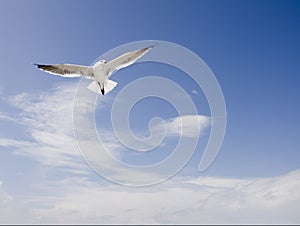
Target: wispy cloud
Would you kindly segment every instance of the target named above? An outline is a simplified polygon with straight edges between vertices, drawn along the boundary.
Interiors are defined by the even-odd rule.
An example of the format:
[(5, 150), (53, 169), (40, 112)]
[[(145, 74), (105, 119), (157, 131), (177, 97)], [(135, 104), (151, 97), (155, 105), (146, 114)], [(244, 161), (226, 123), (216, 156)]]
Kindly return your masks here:
[(16, 119), (12, 117), (8, 114), (4, 112), (0, 112), (0, 120), (9, 121), (15, 122), (16, 120)]
[(171, 119), (168, 121), (167, 126), (169, 133), (169, 135), (177, 136), (192, 137), (198, 137), (206, 130), (209, 125), (211, 119), (207, 116), (201, 115), (182, 115), (184, 116), (179, 116)]
[[(54, 89), (44, 92), (30, 94), (24, 93), (6, 98), (6, 101), (12, 106), (20, 110), (16, 115), (12, 116), (17, 120), (13, 122), (22, 124), (26, 131), (27, 136), (22, 139), (18, 138), (0, 138), (0, 146), (4, 149), (10, 147), (8, 150), (13, 154), (29, 157), (43, 166), (60, 168), (60, 170), (77, 174), (87, 174), (91, 170), (84, 161), (77, 145), (74, 135), (72, 117), (73, 103), (76, 90), (75, 85), (67, 83), (59, 86)], [(126, 180), (130, 174), (133, 178), (145, 179), (145, 174), (136, 172), (120, 165), (106, 153), (99, 144), (98, 137), (87, 137), (87, 139), (81, 140), (85, 150), (91, 153), (89, 162), (95, 162), (104, 170), (106, 174), (118, 174), (117, 177)], [(88, 96), (80, 95), (78, 103), (83, 110), (79, 116), (80, 128), (81, 132), (89, 134), (89, 129), (95, 125), (90, 125), (85, 116), (86, 113), (93, 111), (91, 101)], [(112, 151), (124, 147), (117, 143), (115, 139), (111, 139), (111, 135), (110, 131), (104, 129), (101, 134), (102, 144)], [(149, 177), (156, 177), (153, 172), (148, 172)]]
[[(75, 86), (69, 84), (60, 86), (53, 90), (36, 94), (25, 93), (8, 98), (9, 103), (21, 111), (16, 115), (1, 114), (1, 119), (24, 125), (28, 136), (22, 140), (11, 138), (0, 138), (0, 146), (12, 149), (14, 154), (23, 155), (36, 161), (43, 166), (50, 166), (53, 171), (62, 170), (68, 173), (68, 177), (47, 179), (35, 182), (38, 188), (44, 195), (31, 194), (26, 196), (16, 196), (10, 192), (4, 190), (0, 182), (0, 223), (35, 223), (39, 224), (56, 223), (81, 224), (96, 223), (143, 224), (147, 223), (174, 224), (243, 223), (300, 223), (298, 212), (300, 208), (300, 169), (279, 177), (243, 179), (212, 177), (186, 178), (176, 178), (159, 185), (142, 188), (131, 188), (109, 184), (100, 183), (97, 178), (92, 178), (90, 169), (84, 163), (78, 150), (74, 138), (71, 118), (72, 112), (72, 104), (75, 90)], [(207, 116), (195, 115), (191, 116), (182, 116), (170, 119), (166, 123), (170, 136), (179, 136), (194, 137), (197, 132), (202, 132), (209, 126), (210, 120)], [(108, 130), (101, 131), (103, 142), (112, 150), (120, 148)], [(138, 177), (145, 176), (124, 170), (118, 177)], [(106, 165), (108, 170), (116, 166), (102, 155), (101, 164)], [(92, 147), (96, 144), (91, 141), (88, 145)], [(182, 127), (184, 132), (178, 130)], [(83, 99), (82, 104), (86, 104)]]
[[(76, 92), (76, 85), (68, 83), (59, 86), (51, 90), (38, 93), (23, 93), (6, 98), (6, 101), (12, 106), (20, 110), (18, 114), (13, 116), (3, 113), (1, 115), (3, 120), (8, 120), (13, 122), (22, 124), (26, 129), (27, 139), (22, 140), (11, 138), (0, 138), (0, 146), (5, 147), (12, 147), (15, 154), (27, 156), (45, 166), (59, 167), (63, 170), (69, 171), (86, 173), (87, 167), (84, 163), (74, 137), (72, 114), (74, 97)], [(114, 173), (118, 166), (108, 156), (99, 154), (99, 141), (97, 137), (90, 136), (89, 129), (95, 127), (87, 121), (86, 113), (94, 111), (92, 100), (88, 95), (81, 95), (76, 97), (80, 99), (75, 103), (79, 104), (79, 109), (83, 109), (78, 116), (82, 134), (88, 134), (85, 140), (80, 140), (86, 150), (90, 150), (94, 153), (91, 161), (95, 160), (107, 171)], [(198, 115), (185, 115), (166, 120), (165, 124), (167, 127), (167, 136), (196, 137), (204, 131), (209, 124), (209, 117)], [(118, 156), (124, 148), (114, 136), (113, 132), (104, 128), (100, 130), (102, 143), (111, 152)], [(154, 129), (156, 138), (164, 132), (163, 127), (159, 124)], [(124, 174), (128, 174), (130, 170), (128, 171), (123, 168), (119, 170), (120, 175), (123, 179)], [(151, 145), (145, 141), (141, 142), (141, 148)], [(137, 177), (136, 172), (131, 171), (131, 175)], [(124, 136), (129, 135), (126, 131)], [(106, 101), (102, 99), (101, 103)], [(141, 178), (145, 177), (142, 174)]]
[(74, 168), (83, 172), (85, 171), (86, 166), (82, 164), (81, 156), (77, 149), (73, 136), (72, 129), (72, 120), (70, 119), (72, 114), (72, 105), (67, 103), (72, 103), (75, 89), (74, 85), (63, 85), (51, 91), (32, 94), (24, 93), (14, 96), (8, 97), (7, 102), (12, 106), (20, 110), (20, 112), (16, 115), (12, 116), (2, 113), (2, 119), (7, 120), (24, 125), (27, 136), (24, 140), (10, 138), (0, 139), (0, 146), (5, 147), (13, 147), (13, 153), (26, 156), (31, 158), (43, 165), (63, 168), (68, 167)]

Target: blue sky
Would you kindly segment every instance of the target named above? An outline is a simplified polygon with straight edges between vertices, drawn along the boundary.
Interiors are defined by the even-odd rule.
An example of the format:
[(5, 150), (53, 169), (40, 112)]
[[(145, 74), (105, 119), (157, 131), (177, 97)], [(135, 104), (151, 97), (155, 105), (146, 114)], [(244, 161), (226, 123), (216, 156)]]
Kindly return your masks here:
[[(235, 223), (231, 218), (243, 223), (262, 223), (286, 222), (299, 223), (300, 219), (295, 214), (299, 206), (300, 196), (291, 192), (299, 190), (300, 145), (298, 129), (300, 125), (299, 114), (300, 35), (300, 1), (45, 1), (0, 1), (1, 52), (0, 101), (0, 210), (0, 223), (15, 222), (40, 223), (60, 223), (55, 221), (56, 214), (63, 213), (62, 223), (82, 222), (111, 223), (173, 223), (178, 221), (175, 212), (184, 222), (199, 223), (219, 223), (214, 219), (220, 219), (221, 223)], [(120, 187), (101, 178), (90, 169), (82, 159), (79, 151), (74, 143), (74, 136), (71, 129), (72, 102), (79, 79), (67, 79), (53, 76), (37, 70), (31, 63), (72, 63), (89, 65), (105, 52), (120, 45), (140, 40), (162, 40), (176, 43), (190, 49), (204, 60), (214, 73), (223, 91), (227, 110), (227, 128), (224, 141), (219, 154), (214, 162), (205, 172), (199, 173), (197, 167), (208, 138), (209, 127), (201, 138), (195, 154), (181, 173), (164, 184), (142, 189)], [(166, 65), (139, 63), (117, 73), (113, 78), (119, 85), (99, 103), (96, 113), (109, 120), (110, 107), (118, 92), (127, 84), (141, 76), (162, 74), (167, 78), (180, 83), (182, 87), (190, 93), (192, 99), (198, 101), (197, 109), (200, 114), (209, 116), (209, 108), (203, 93), (184, 73)], [(133, 130), (137, 132), (146, 128), (150, 118), (158, 116), (168, 119), (176, 117), (171, 106), (157, 99), (142, 102), (132, 110)], [(96, 120), (98, 130), (106, 132), (105, 137), (115, 155), (123, 158), (122, 152), (111, 138), (109, 125)], [(148, 153), (147, 157), (141, 159), (134, 155), (125, 160), (137, 165), (164, 157), (166, 153)], [(101, 208), (105, 214), (100, 216), (90, 208), (90, 215), (79, 208), (79, 203), (95, 208)], [(127, 200), (132, 211), (121, 205), (116, 211), (111, 209), (119, 200)], [(161, 215), (151, 210), (152, 205), (171, 210)], [(262, 206), (259, 210), (267, 214), (254, 219), (256, 205)], [(105, 207), (92, 200), (96, 197), (105, 198)], [(186, 196), (186, 202), (173, 204), (169, 200), (179, 200)], [(168, 200), (162, 205), (159, 200), (164, 196)], [(218, 203), (223, 203), (219, 210), (214, 210)], [(169, 141), (172, 148), (174, 137), (169, 137)], [(75, 209), (78, 213), (79, 218), (71, 212)], [(161, 152), (169, 150), (160, 147)], [(194, 88), (198, 95), (191, 93)], [(207, 217), (202, 216), (200, 212), (206, 213)], [(152, 192), (153, 197), (147, 195)]]

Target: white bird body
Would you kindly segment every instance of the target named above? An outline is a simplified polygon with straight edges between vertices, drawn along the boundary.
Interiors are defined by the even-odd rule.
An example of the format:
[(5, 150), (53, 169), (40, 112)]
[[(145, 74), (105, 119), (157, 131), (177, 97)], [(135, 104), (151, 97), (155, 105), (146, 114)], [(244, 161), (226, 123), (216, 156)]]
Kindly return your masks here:
[(136, 62), (136, 61), (153, 48), (153, 45), (142, 49), (130, 52), (125, 53), (122, 55), (108, 62), (104, 60), (97, 61), (94, 65), (90, 66), (86, 66), (70, 64), (59, 64), (47, 65), (35, 64), (38, 68), (49, 73), (57, 75), (64, 77), (78, 77), (82, 76), (91, 79), (95, 79), (87, 88), (94, 92), (99, 93), (105, 94), (112, 90), (117, 84), (117, 83), (113, 81), (108, 79), (114, 72), (121, 69), (129, 66)]
[(104, 83), (108, 76), (105, 69), (105, 62), (101, 61), (99, 61), (95, 64), (94, 64), (92, 68), (93, 68), (94, 78), (95, 82), (100, 86), (100, 89), (103, 89), (104, 87)]

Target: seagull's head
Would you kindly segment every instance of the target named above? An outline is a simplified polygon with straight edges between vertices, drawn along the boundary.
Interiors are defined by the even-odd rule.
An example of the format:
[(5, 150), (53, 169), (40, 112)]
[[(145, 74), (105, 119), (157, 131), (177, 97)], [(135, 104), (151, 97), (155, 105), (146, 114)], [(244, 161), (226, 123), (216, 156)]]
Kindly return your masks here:
[(102, 59), (100, 60), (99, 60), (96, 62), (94, 64), (95, 67), (102, 65), (108, 62)]

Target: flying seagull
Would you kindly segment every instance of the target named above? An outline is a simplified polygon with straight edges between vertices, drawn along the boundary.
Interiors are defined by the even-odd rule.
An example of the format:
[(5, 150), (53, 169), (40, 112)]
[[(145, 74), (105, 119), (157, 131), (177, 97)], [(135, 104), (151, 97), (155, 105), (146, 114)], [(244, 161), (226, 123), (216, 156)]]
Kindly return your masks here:
[(108, 62), (102, 59), (98, 61), (91, 66), (86, 66), (70, 64), (54, 64), (50, 65), (34, 64), (37, 68), (52, 74), (57, 75), (64, 77), (78, 77), (82, 76), (86, 78), (95, 80), (86, 87), (94, 92), (99, 93), (101, 90), (102, 95), (112, 90), (117, 84), (117, 82), (107, 79), (115, 72), (121, 69), (129, 66), (133, 64), (155, 46), (150, 46), (145, 48), (125, 53), (114, 59)]

